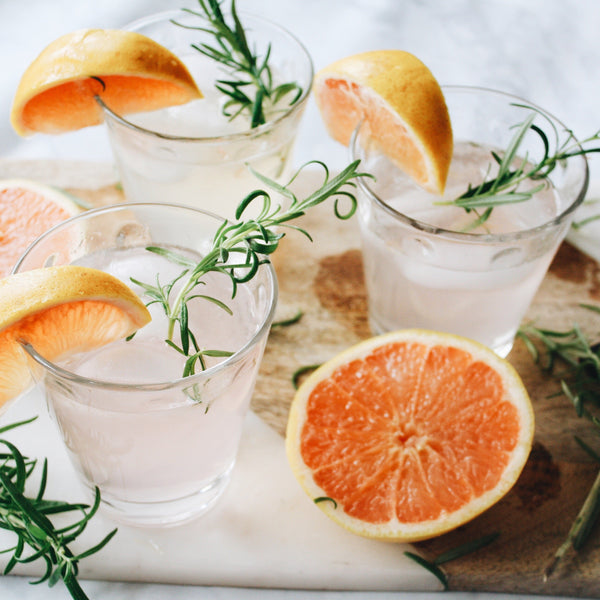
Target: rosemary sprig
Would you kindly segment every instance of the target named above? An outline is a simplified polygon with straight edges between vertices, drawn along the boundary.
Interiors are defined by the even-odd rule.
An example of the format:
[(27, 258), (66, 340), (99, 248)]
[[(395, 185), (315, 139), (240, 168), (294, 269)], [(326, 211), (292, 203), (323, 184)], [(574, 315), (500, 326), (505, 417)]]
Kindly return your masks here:
[[(526, 345), (536, 363), (547, 372), (555, 375), (560, 379), (561, 391), (572, 403), (578, 416), (588, 419), (592, 424), (597, 434), (600, 435), (600, 417), (598, 413), (600, 406), (600, 345), (590, 343), (577, 324), (567, 331), (556, 331), (539, 328), (529, 324), (521, 327), (517, 335)], [(545, 581), (549, 578), (563, 558), (571, 548), (576, 551), (583, 547), (588, 538), (600, 512), (600, 471), (587, 496), (563, 543), (558, 548), (543, 574)], [(576, 436), (576, 441), (595, 460), (600, 462), (600, 455)], [(582, 307), (600, 313), (600, 307), (583, 304)], [(561, 373), (556, 373), (557, 367), (562, 367)], [(538, 351), (538, 346), (542, 347), (542, 352)]]
[[(571, 226), (576, 231), (581, 229), (590, 223), (600, 220), (600, 213), (596, 213), (584, 218), (573, 222)], [(594, 204), (594, 205), (600, 203), (600, 198), (586, 198), (584, 205), (588, 206)]]
[(600, 220), (600, 214), (596, 214), (588, 217), (579, 221), (572, 223), (572, 228), (576, 230), (578, 230), (592, 222), (594, 222), (598, 220)]
[[(559, 163), (576, 156), (600, 152), (600, 147), (585, 147), (589, 144), (600, 141), (600, 130), (579, 143), (570, 129), (561, 134), (554, 123), (545, 115), (534, 107), (517, 104), (513, 104), (530, 111), (526, 118), (517, 126), (504, 152), (491, 151), (491, 161), (487, 171), (488, 175), (477, 185), (469, 184), (466, 191), (453, 200), (436, 202), (440, 205), (454, 205), (462, 208), (469, 212), (473, 211), (477, 217), (475, 221), (467, 227), (466, 231), (473, 230), (487, 221), (497, 206), (528, 201), (536, 194), (549, 185), (549, 176)], [(537, 135), (543, 149), (542, 157), (537, 161), (532, 161), (527, 153), (521, 156), (520, 152), (525, 138), (530, 131)], [(538, 114), (551, 126), (553, 143), (543, 128), (533, 122)], [(540, 181), (540, 184), (526, 187), (522, 184)], [(495, 163), (497, 170), (493, 169)], [(494, 176), (489, 178), (494, 171)]]
[(271, 54), (271, 43), (261, 55), (250, 45), (244, 27), (239, 19), (234, 0), (231, 3), (230, 15), (232, 23), (228, 23), (221, 9), (222, 0), (198, 0), (201, 12), (182, 8), (184, 12), (200, 17), (207, 25), (196, 27), (174, 21), (175, 24), (186, 28), (205, 32), (213, 36), (215, 41), (214, 45), (204, 43), (191, 45), (196, 50), (225, 67), (229, 78), (216, 81), (216, 88), (228, 97), (222, 109), (223, 114), (231, 120), (245, 112), (250, 118), (252, 129), (267, 122), (266, 102), (274, 107), (284, 96), (288, 98), (287, 106), (291, 106), (299, 100), (303, 92), (301, 87), (296, 81), (274, 85), (273, 74), (269, 62)]
[(410, 551), (405, 551), (403, 554), (436, 576), (445, 589), (448, 590), (448, 580), (445, 573), (439, 566), (451, 561), (455, 560), (472, 553), (492, 543), (499, 537), (500, 533), (496, 532), (473, 540), (468, 541), (441, 554), (431, 560), (426, 559), (420, 555)]
[[(35, 497), (28, 497), (25, 492), (26, 483), (36, 467), (37, 461), (24, 456), (9, 440), (0, 439), (0, 443), (5, 449), (0, 455), (0, 528), (13, 532), (16, 536), (15, 546), (1, 551), (13, 553), (4, 570), (5, 575), (11, 572), (17, 564), (41, 560), (45, 562), (45, 572), (35, 583), (47, 582), (51, 587), (62, 579), (73, 599), (80, 600), (88, 600), (77, 579), (79, 561), (97, 552), (107, 544), (117, 532), (116, 528), (93, 547), (76, 555), (71, 550), (69, 546), (85, 529), (89, 521), (97, 511), (100, 503), (100, 494), (96, 487), (94, 505), (76, 504), (45, 499), (44, 496), (48, 474), (47, 460), (44, 460), (39, 487)], [(81, 518), (66, 526), (56, 527), (50, 520), (50, 516), (74, 512), (81, 513)], [(0, 427), (0, 435), (11, 429), (31, 423), (35, 418)]]
[(568, 552), (571, 546), (576, 552), (583, 546), (590, 534), (590, 531), (597, 518), (600, 507), (600, 470), (577, 516), (572, 525), (566, 538), (556, 551), (551, 561), (545, 569), (543, 575), (545, 582), (551, 577), (560, 562)]
[[(289, 228), (301, 232), (311, 240), (309, 233), (291, 222), (304, 215), (309, 209), (322, 203), (329, 198), (334, 198), (334, 212), (339, 219), (349, 219), (357, 210), (357, 200), (353, 193), (347, 189), (356, 187), (354, 179), (368, 174), (358, 172), (359, 161), (354, 161), (338, 174), (331, 178), (327, 166), (319, 161), (311, 161), (300, 168), (284, 186), (254, 171), (257, 178), (273, 191), (287, 199), (287, 208), (273, 203), (269, 192), (263, 189), (255, 190), (243, 199), (236, 211), (236, 222), (224, 221), (215, 234), (210, 249), (197, 263), (189, 258), (165, 248), (149, 246), (148, 250), (184, 267), (182, 273), (173, 281), (163, 286), (157, 278), (155, 283), (145, 283), (135, 280), (150, 298), (149, 304), (158, 303), (162, 305), (168, 321), (167, 343), (183, 355), (193, 357), (186, 364), (186, 376), (194, 373), (195, 357), (222, 355), (219, 351), (202, 349), (188, 325), (188, 302), (194, 298), (201, 297), (215, 303), (226, 311), (232, 312), (222, 301), (196, 293), (197, 286), (203, 284), (202, 277), (210, 272), (221, 273), (230, 279), (232, 286), (232, 298), (236, 296), (237, 286), (252, 279), (260, 267), (277, 248), (284, 235), (282, 228)], [(320, 187), (303, 199), (299, 199), (289, 187), (308, 164), (315, 164), (322, 168), (324, 175)], [(263, 202), (260, 212), (254, 219), (242, 220), (243, 212), (254, 202)], [(342, 212), (341, 200), (349, 201), (349, 207)], [(180, 345), (174, 341), (175, 331), (179, 333)]]

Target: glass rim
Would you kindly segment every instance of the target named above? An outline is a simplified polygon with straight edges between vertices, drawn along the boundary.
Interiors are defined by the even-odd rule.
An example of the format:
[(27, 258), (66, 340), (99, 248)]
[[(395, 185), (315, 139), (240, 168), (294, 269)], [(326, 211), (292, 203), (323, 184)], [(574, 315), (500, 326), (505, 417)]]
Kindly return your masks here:
[[(408, 216), (395, 209), (374, 192), (368, 184), (367, 177), (358, 177), (358, 186), (367, 197), (395, 219), (417, 230), (456, 241), (482, 242), (491, 243), (502, 243), (534, 237), (545, 230), (559, 225), (581, 205), (586, 195), (589, 183), (589, 167), (587, 157), (583, 154), (576, 157), (570, 157), (581, 159), (583, 164), (583, 179), (581, 187), (574, 200), (560, 213), (551, 219), (541, 224), (531, 228), (503, 233), (482, 233), (462, 232), (443, 228)], [(441, 85), (443, 92), (483, 93), (495, 95), (500, 98), (504, 98), (511, 103), (522, 104), (533, 108), (565, 131), (570, 131), (561, 120), (538, 105), (519, 96), (491, 88), (477, 86), (459, 85)], [(360, 159), (358, 138), (363, 120), (361, 120), (353, 131), (349, 146), (350, 160)], [(573, 141), (580, 147), (582, 147), (577, 137), (573, 133)]]
[[(82, 376), (60, 366), (39, 354), (28, 342), (19, 342), (30, 357), (48, 371), (59, 378), (90, 387), (119, 391), (134, 391), (141, 392), (158, 391), (178, 387), (189, 387), (204, 379), (212, 377), (243, 359), (267, 332), (273, 320), (278, 300), (278, 283), (275, 270), (270, 260), (261, 264), (259, 269), (266, 268), (269, 275), (270, 304), (256, 331), (252, 335), (237, 351), (217, 364), (192, 375), (169, 380), (149, 383), (122, 383)], [(204, 215), (222, 222), (227, 220), (212, 212), (184, 205), (171, 203), (132, 202), (108, 205), (87, 210), (71, 217), (55, 225), (41, 235), (28, 246), (13, 267), (11, 274), (22, 272), (19, 268), (27, 257), (41, 242), (68, 227), (71, 223), (81, 221), (86, 218), (105, 213), (140, 208), (180, 209)]]
[[(159, 132), (136, 124), (113, 111), (99, 96), (95, 96), (96, 101), (104, 113), (104, 115), (127, 128), (148, 137), (182, 143), (209, 144), (243, 141), (254, 139), (271, 131), (282, 121), (287, 119), (303, 108), (309, 98), (314, 78), (314, 66), (312, 58), (305, 45), (292, 33), (288, 29), (269, 19), (241, 9), (238, 14), (265, 24), (278, 31), (296, 44), (301, 54), (305, 57), (308, 68), (308, 82), (297, 101), (272, 120), (251, 129), (239, 132), (207, 136), (184, 136)], [(185, 11), (173, 9), (156, 13), (143, 17), (125, 25), (122, 29), (129, 30), (135, 30), (144, 25), (172, 18), (177, 15), (186, 15)], [(225, 12), (226, 15), (231, 13)]]

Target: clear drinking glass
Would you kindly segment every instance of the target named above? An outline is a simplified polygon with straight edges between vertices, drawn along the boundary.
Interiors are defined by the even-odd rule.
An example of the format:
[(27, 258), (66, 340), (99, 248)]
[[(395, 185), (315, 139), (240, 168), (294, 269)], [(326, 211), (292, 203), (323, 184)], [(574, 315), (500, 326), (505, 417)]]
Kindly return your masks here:
[[(376, 333), (413, 327), (450, 332), (478, 340), (504, 357), (510, 352), (518, 327), (538, 288), (559, 245), (567, 233), (575, 210), (583, 200), (588, 184), (587, 162), (584, 156), (575, 156), (558, 164), (549, 177), (550, 186), (526, 202), (496, 207), (485, 225), (471, 231), (466, 230), (477, 216), (461, 208), (436, 204), (441, 200), (453, 199), (466, 191), (469, 184), (476, 186), (484, 180), (492, 162), (490, 150), (504, 151), (519, 124), (531, 113), (531, 102), (492, 90), (465, 87), (445, 87), (444, 92), (454, 132), (454, 152), (444, 198), (425, 192), (378, 151), (360, 125), (355, 133), (351, 149), (352, 157), (362, 159), (361, 168), (377, 178), (360, 180), (359, 216), (371, 328)], [(537, 113), (534, 123), (548, 133), (551, 146), (557, 135), (562, 141), (566, 135), (564, 125), (536, 106)], [(532, 161), (540, 159), (545, 149), (541, 138), (530, 129), (523, 143), (520, 156)], [(537, 186), (539, 181), (525, 185)]]
[[(217, 501), (229, 479), (276, 304), (277, 285), (273, 267), (264, 263), (255, 278), (239, 286), (232, 301), (230, 277), (219, 273), (207, 278), (199, 293), (219, 298), (231, 308), (233, 314), (200, 297), (188, 303), (190, 328), (202, 348), (234, 352), (229, 358), (206, 358), (207, 369), (182, 379), (184, 357), (164, 342), (168, 332), (163, 307), (157, 304), (149, 306), (153, 320), (128, 341), (120, 340), (94, 351), (67, 356), (55, 364), (29, 349), (43, 374), (43, 386), (50, 410), (58, 425), (77, 471), (88, 488), (100, 488), (103, 508), (115, 520), (134, 525), (160, 526), (180, 523), (202, 514)], [(87, 211), (51, 229), (30, 247), (15, 268), (17, 272), (50, 265), (74, 263), (106, 270), (124, 281), (142, 297), (144, 291), (129, 278), (133, 277), (141, 282), (168, 284), (183, 268), (145, 249), (150, 243), (195, 257), (206, 251), (222, 219), (194, 208), (163, 204), (125, 204)]]
[(232, 220), (239, 200), (256, 187), (257, 179), (248, 169), (248, 165), (267, 177), (281, 181), (290, 174), (292, 149), (314, 76), (312, 61), (304, 46), (286, 30), (267, 20), (240, 12), (240, 18), (246, 28), (250, 47), (256, 48), (263, 57), (270, 43), (273, 78), (277, 82), (296, 82), (302, 87), (302, 96), (290, 107), (285, 101), (267, 116), (267, 122), (251, 130), (249, 119), (241, 116), (230, 121), (220, 112), (226, 97), (215, 89), (216, 79), (232, 79), (216, 63), (192, 48), (192, 44), (217, 44), (208, 33), (175, 25), (172, 20), (187, 26), (199, 27), (205, 24), (201, 18), (181, 11), (170, 11), (157, 14), (135, 22), (127, 28), (146, 35), (172, 50), (187, 66), (205, 97), (187, 104), (158, 111), (129, 115), (126, 119), (103, 106), (110, 142), (127, 200), (137, 202), (175, 202), (209, 210)]

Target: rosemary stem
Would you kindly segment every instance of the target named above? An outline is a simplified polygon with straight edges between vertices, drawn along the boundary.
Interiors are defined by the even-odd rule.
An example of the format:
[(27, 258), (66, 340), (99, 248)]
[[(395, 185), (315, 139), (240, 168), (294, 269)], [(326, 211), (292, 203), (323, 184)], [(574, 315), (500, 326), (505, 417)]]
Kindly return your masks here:
[(218, 257), (219, 253), (219, 248), (227, 250), (233, 248), (237, 244), (244, 240), (248, 232), (243, 232), (218, 244), (213, 240), (213, 247), (202, 259), (198, 265), (186, 279), (175, 298), (171, 306), (168, 316), (168, 339), (172, 341), (175, 328), (175, 324), (182, 307), (190, 291), (194, 288), (198, 281), (199, 276), (210, 270), (210, 265), (214, 263)]
[(13, 527), (19, 529), (24, 529), (25, 525), (24, 521), (19, 517), (18, 517), (9, 510), (5, 509), (0, 506), (0, 522), (5, 522), (8, 526)]
[(576, 550), (582, 545), (584, 541), (581, 537), (582, 532), (589, 529), (598, 515), (598, 510), (600, 507), (600, 470), (586, 498), (586, 499), (572, 525), (566, 538), (556, 551), (551, 561), (544, 571), (544, 581), (547, 581), (551, 576), (560, 562), (568, 551), (572, 548)]
[[(300, 167), (284, 186), (249, 168), (267, 188), (251, 191), (238, 205), (234, 221), (224, 220), (214, 234), (210, 249), (196, 262), (167, 248), (148, 246), (148, 250), (156, 253), (184, 267), (179, 276), (168, 284), (162, 285), (156, 277), (156, 284), (145, 283), (132, 278), (132, 282), (140, 286), (151, 300), (147, 304), (158, 303), (162, 305), (168, 322), (166, 343), (188, 358), (184, 370), (184, 377), (194, 373), (194, 366), (197, 360), (202, 366), (202, 356), (225, 356), (224, 351), (211, 350), (208, 354), (189, 327), (187, 302), (198, 297), (211, 301), (232, 315), (231, 309), (220, 299), (195, 292), (196, 286), (203, 284), (202, 277), (211, 272), (219, 273), (230, 278), (232, 284), (231, 299), (235, 298), (238, 284), (243, 284), (253, 278), (262, 264), (269, 261), (269, 257), (277, 248), (286, 228), (298, 231), (312, 240), (310, 234), (301, 227), (291, 222), (302, 216), (312, 207), (320, 204), (329, 198), (333, 198), (335, 216), (343, 220), (350, 219), (357, 209), (358, 203), (353, 191), (356, 186), (355, 178), (371, 176), (358, 171), (359, 160), (353, 162), (332, 178), (327, 167), (322, 161), (311, 161)], [(309, 163), (322, 168), (323, 180), (319, 187), (303, 198), (298, 198), (289, 187)], [(262, 203), (258, 215), (245, 221), (244, 214), (249, 205), (256, 201)], [(286, 207), (281, 203), (272, 201), (272, 193), (287, 199)], [(180, 347), (173, 341), (177, 324), (181, 339)]]

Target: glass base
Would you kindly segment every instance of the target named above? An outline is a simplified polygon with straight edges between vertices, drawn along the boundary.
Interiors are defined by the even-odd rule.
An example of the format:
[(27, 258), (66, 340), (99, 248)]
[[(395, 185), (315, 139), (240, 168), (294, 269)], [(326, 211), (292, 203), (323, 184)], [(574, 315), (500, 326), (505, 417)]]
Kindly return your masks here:
[[(496, 354), (502, 358), (506, 358), (512, 349), (514, 343), (515, 335), (513, 331), (507, 336), (505, 336), (498, 341), (498, 343), (491, 346), (487, 344)], [(369, 314), (368, 320), (370, 328), (374, 335), (381, 335), (387, 333), (393, 330), (384, 327), (376, 320), (372, 314)], [(414, 328), (421, 329), (428, 329), (425, 327), (415, 325)], [(409, 328), (408, 326), (404, 327), (398, 326), (398, 329), (405, 329)]]
[(175, 527), (189, 522), (203, 515), (213, 507), (225, 490), (231, 478), (232, 465), (228, 470), (208, 485), (196, 492), (182, 498), (161, 502), (134, 502), (121, 500), (107, 495), (102, 495), (100, 509), (106, 516), (119, 523), (135, 527)]

